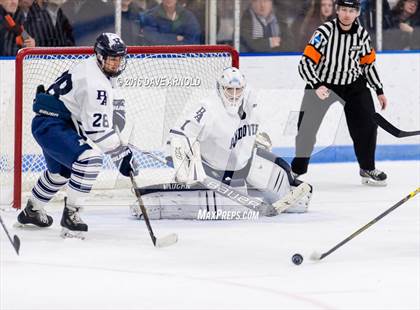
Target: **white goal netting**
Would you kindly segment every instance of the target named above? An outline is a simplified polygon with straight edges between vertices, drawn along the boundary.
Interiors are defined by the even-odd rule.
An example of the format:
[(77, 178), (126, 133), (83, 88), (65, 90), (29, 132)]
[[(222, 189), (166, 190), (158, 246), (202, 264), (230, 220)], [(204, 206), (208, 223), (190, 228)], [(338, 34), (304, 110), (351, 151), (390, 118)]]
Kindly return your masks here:
[[(122, 135), (123, 139), (141, 149), (158, 155), (164, 148), (169, 130), (186, 107), (207, 95), (209, 91), (215, 91), (216, 80), (224, 68), (237, 64), (237, 55), (233, 49), (223, 46), (215, 46), (189, 47), (177, 47), (129, 48), (126, 71), (118, 78), (117, 95), (125, 99), (127, 112), (127, 123)], [(33, 138), (31, 132), (31, 121), (33, 117), (32, 104), (37, 86), (41, 84), (48, 86), (65, 71), (84, 59), (94, 57), (90, 48), (69, 48), (65, 49), (35, 49), (26, 51), (23, 55), (18, 56), (16, 63), (16, 112), (9, 108), (7, 116), (1, 126), (0, 171), (0, 184), (3, 189), (2, 196), (13, 191), (14, 197), (14, 206), (19, 207), (21, 194), (30, 190), (46, 166), (41, 150)], [(135, 155), (141, 163), (142, 171), (141, 175), (142, 185), (149, 185), (163, 180), (168, 174), (162, 164), (150, 157), (139, 153)], [(105, 158), (103, 170), (96, 185), (95, 189), (111, 189), (129, 186), (126, 179), (119, 175), (109, 158)], [(20, 133), (19, 126), (20, 122), (22, 126)]]

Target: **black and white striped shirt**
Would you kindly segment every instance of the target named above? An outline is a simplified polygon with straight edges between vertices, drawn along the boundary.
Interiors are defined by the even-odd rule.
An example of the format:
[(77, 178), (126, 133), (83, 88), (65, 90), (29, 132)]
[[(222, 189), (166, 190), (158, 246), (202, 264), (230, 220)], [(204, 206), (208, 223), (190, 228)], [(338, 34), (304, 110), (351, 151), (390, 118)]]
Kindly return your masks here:
[(311, 87), (315, 89), (324, 84), (341, 85), (348, 85), (354, 82), (362, 75), (366, 78), (370, 86), (375, 90), (377, 94), (383, 94), (383, 86), (381, 82), (377, 71), (375, 65), (376, 56), (375, 51), (372, 47), (370, 37), (367, 31), (361, 26), (355, 22), (349, 31), (344, 31), (339, 27), (337, 18), (321, 25), (314, 33), (310, 41), (306, 47), (299, 65), (299, 72), (301, 76)]
[(58, 46), (74, 46), (75, 44), (73, 33), (73, 29), (69, 21), (60, 8), (56, 13), (55, 23), (47, 10), (46, 6), (40, 7), (35, 1), (30, 8), (24, 25), (27, 30), (34, 35), (36, 46), (49, 46), (53, 47)]

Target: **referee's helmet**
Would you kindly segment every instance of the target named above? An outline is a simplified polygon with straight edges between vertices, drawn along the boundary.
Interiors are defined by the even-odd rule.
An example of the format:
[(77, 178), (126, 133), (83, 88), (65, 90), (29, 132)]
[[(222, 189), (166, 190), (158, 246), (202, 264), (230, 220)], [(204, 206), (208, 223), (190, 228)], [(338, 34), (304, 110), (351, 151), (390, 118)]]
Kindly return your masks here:
[(360, 8), (360, 0), (336, 0), (336, 5), (341, 6), (350, 7), (358, 9)]

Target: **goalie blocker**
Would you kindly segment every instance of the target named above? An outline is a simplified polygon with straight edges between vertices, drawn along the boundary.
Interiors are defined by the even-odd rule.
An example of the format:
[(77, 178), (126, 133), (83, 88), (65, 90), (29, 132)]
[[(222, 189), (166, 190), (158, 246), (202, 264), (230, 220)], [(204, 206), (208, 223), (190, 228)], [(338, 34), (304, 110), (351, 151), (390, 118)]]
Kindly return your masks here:
[[(239, 171), (220, 171), (212, 169), (203, 162), (203, 168), (206, 174), (226, 185), (226, 188), (220, 189), (226, 191), (223, 195), (217, 191), (209, 190), (199, 183), (190, 184), (180, 183), (168, 183), (139, 188), (142, 198), (150, 219), (225, 219), (229, 220), (240, 219), (254, 219), (259, 216), (268, 216), (273, 215), (254, 212), (235, 201), (234, 197), (225, 197), (233, 194), (225, 195), (229, 190), (229, 186), (240, 192), (274, 205), (279, 202), (286, 203), (285, 213), (301, 213), (306, 212), (312, 193), (311, 189), (298, 196), (297, 201), (293, 200), (292, 190), (301, 184), (301, 181), (294, 179), (290, 172), (290, 166), (282, 159), (262, 148), (255, 148), (252, 157), (247, 166)], [(141, 211), (136, 204), (132, 204), (130, 208), (133, 216), (142, 218)], [(292, 205), (286, 205), (289, 201)]]

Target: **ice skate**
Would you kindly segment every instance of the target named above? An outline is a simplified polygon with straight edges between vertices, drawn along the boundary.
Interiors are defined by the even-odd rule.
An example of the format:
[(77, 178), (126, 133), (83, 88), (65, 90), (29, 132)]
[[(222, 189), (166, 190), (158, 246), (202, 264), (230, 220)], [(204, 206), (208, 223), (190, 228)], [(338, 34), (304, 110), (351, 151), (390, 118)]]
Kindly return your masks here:
[(370, 170), (366, 170), (360, 169), (360, 175), (362, 178), (362, 184), (364, 185), (379, 186), (386, 186), (387, 184), (386, 182), (387, 176), (385, 173), (377, 169)]
[(67, 205), (67, 201), (65, 199), (65, 206), (63, 212), (62, 218), (60, 223), (62, 227), (61, 237), (66, 238), (76, 238), (84, 240), (85, 238), (85, 234), (88, 230), (88, 225), (81, 219), (79, 214), (80, 208), (75, 207)]
[(47, 214), (45, 210), (43, 208), (37, 209), (35, 209), (32, 203), (29, 199), (24, 210), (21, 211), (18, 216), (17, 219), (18, 222), (14, 225), (17, 227), (23, 227), (29, 224), (31, 224), (42, 228), (51, 226), (53, 222), (53, 218)]

